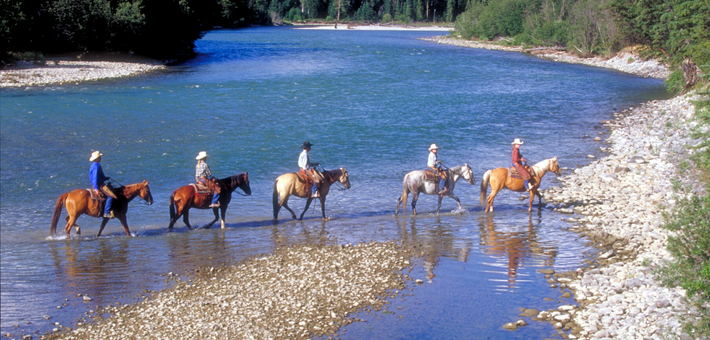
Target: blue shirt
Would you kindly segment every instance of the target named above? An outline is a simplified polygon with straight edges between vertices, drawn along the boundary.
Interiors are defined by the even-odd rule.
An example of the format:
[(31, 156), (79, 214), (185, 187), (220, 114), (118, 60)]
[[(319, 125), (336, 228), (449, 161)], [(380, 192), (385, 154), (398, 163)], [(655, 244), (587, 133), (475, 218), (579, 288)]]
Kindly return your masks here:
[(92, 184), (94, 189), (97, 190), (99, 189), (99, 185), (106, 181), (107, 178), (104, 174), (101, 165), (97, 162), (93, 162), (90, 169), (90, 180)]

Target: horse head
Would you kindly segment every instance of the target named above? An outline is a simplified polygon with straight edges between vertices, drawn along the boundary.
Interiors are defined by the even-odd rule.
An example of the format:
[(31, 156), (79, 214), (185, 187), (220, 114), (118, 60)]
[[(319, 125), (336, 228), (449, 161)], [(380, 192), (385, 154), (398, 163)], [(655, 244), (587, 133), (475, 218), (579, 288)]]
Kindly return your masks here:
[(551, 171), (557, 175), (559, 176), (561, 174), (561, 170), (557, 161), (557, 156), (551, 158), (549, 163), (550, 165), (550, 171)]
[(473, 172), (470, 166), (466, 163), (465, 164), (463, 168), (463, 177), (468, 181), (470, 185), (475, 185), (476, 183), (475, 176), (474, 178)]
[(251, 195), (251, 191), (249, 183), (248, 174), (248, 172), (243, 172), (240, 176), (241, 181), (238, 183), (239, 188), (243, 190), (247, 196)]
[(148, 184), (149, 182), (144, 180), (140, 189), (139, 193), (139, 197), (142, 199), (149, 205), (153, 204), (154, 201)]
[(338, 179), (343, 185), (345, 188), (346, 189), (352, 188), (349, 180), (349, 176), (345, 168), (343, 167), (340, 168), (341, 173), (339, 178)]

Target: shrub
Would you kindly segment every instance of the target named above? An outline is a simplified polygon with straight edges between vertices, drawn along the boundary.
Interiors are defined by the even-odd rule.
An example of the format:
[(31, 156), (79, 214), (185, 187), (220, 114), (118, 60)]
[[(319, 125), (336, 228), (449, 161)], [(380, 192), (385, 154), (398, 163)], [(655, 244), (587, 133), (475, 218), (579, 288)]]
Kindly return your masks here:
[(382, 17), (381, 22), (385, 23), (389, 23), (392, 22), (392, 17), (390, 13), (385, 13)]

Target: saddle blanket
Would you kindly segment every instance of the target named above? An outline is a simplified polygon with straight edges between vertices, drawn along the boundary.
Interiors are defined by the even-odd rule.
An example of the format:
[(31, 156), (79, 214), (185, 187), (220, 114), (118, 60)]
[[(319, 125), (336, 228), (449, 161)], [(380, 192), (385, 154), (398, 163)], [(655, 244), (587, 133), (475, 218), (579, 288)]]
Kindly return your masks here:
[(212, 195), (212, 191), (210, 190), (205, 186), (201, 183), (191, 183), (190, 185), (195, 189), (195, 193), (198, 195)]
[(424, 172), (425, 176), (425, 180), (431, 182), (438, 182), (440, 178), (436, 173), (429, 169), (425, 169)]
[[(508, 168), (508, 173), (509, 177), (519, 179), (523, 179), (522, 177), (514, 166), (512, 166)], [(526, 169), (533, 178), (535, 175), (534, 171), (531, 166), (530, 168), (529, 165)]]

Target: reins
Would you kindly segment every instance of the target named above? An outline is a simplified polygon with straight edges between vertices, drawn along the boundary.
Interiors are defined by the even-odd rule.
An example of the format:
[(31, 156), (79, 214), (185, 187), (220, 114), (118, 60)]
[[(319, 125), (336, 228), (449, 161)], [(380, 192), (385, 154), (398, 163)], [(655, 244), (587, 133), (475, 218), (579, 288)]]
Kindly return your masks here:
[[(128, 186), (123, 185), (114, 179), (110, 177), (109, 182), (113, 185), (117, 185), (118, 187), (116, 188), (124, 187), (124, 188)], [(148, 205), (147, 201), (143, 200), (139, 193), (133, 198), (137, 198), (139, 201), (140, 202), (146, 205)], [(137, 191), (140, 192), (141, 189)]]

